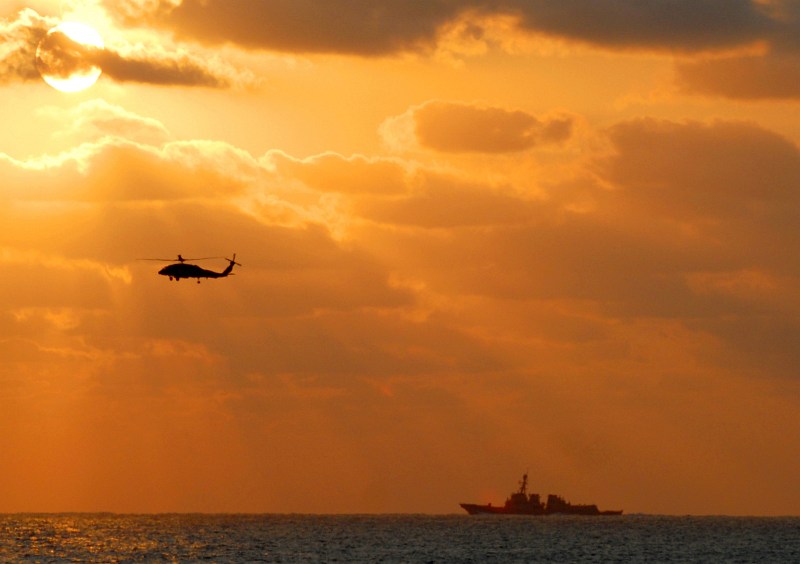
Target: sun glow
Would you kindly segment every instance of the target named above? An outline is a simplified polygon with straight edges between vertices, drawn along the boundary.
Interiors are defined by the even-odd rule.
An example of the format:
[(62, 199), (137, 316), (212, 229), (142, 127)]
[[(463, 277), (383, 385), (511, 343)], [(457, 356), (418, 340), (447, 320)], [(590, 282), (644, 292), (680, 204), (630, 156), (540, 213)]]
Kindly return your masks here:
[(95, 63), (93, 55), (104, 49), (104, 43), (98, 32), (88, 25), (77, 22), (63, 22), (51, 29), (37, 47), (36, 58), (37, 67), (43, 79), (53, 87), (63, 92), (78, 92), (90, 87), (96, 82), (102, 72), (100, 67)]

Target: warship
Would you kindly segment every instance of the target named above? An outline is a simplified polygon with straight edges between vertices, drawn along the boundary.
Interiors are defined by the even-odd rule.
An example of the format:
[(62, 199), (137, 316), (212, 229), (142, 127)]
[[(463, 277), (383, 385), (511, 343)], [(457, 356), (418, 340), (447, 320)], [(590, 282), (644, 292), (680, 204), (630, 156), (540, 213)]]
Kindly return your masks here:
[(571, 504), (558, 495), (549, 494), (546, 503), (541, 502), (539, 494), (527, 494), (527, 474), (524, 474), (520, 482), (519, 490), (511, 494), (506, 500), (503, 506), (494, 506), (490, 503), (486, 505), (463, 503), (459, 505), (471, 515), (482, 514), (529, 515), (551, 515), (555, 514), (574, 515), (598, 515), (605, 516), (622, 514), (622, 510), (599, 510), (595, 504)]

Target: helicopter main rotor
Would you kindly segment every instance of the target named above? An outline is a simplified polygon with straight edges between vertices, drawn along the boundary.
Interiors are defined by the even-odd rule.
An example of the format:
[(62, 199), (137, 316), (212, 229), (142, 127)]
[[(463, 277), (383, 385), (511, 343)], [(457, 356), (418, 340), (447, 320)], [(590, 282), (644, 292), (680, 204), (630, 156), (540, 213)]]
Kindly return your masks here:
[(188, 258), (183, 257), (181, 254), (177, 254), (177, 258), (172, 259), (158, 258), (141, 258), (136, 260), (143, 260), (165, 262), (172, 262), (183, 263), (187, 261), (195, 261), (217, 259), (222, 259), (231, 260), (224, 257), (210, 257)]

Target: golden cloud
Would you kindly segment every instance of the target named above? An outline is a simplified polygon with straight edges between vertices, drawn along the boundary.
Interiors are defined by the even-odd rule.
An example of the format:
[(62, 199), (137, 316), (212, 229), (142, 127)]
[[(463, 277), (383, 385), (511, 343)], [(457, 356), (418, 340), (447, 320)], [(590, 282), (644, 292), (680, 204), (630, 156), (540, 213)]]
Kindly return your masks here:
[(396, 226), (411, 226), (429, 228), (452, 228), (468, 226), (483, 226), (525, 224), (534, 220), (541, 212), (543, 205), (522, 198), (508, 187), (496, 187), (466, 182), (454, 176), (422, 170), (415, 174), (409, 184), (410, 188), (406, 195), (392, 198), (368, 197), (362, 198), (356, 205), (356, 213), (369, 220)]
[(424, 148), (443, 152), (462, 153), (485, 153), (496, 154), (522, 151), (543, 145), (562, 143), (571, 137), (573, 118), (566, 116), (549, 117), (541, 120), (526, 112), (488, 106), (442, 101), (430, 101), (421, 105), (412, 107), (406, 113), (386, 120), (380, 129), (389, 146), (400, 147), (411, 141)]
[(66, 109), (54, 106), (47, 106), (38, 110), (37, 114), (53, 120), (59, 127), (52, 136), (61, 140), (68, 140), (73, 145), (97, 142), (107, 137), (124, 139), (144, 145), (158, 146), (171, 140), (172, 136), (163, 124), (157, 120), (140, 116), (102, 99), (92, 99), (78, 104), (73, 107)]
[(278, 151), (274, 151), (266, 155), (267, 166), (274, 167), (276, 173), (290, 180), (300, 181), (315, 190), (323, 192), (335, 192), (353, 194), (393, 194), (406, 192), (406, 178), (409, 173), (406, 164), (399, 161), (383, 158), (368, 158), (361, 155), (346, 157), (333, 153), (327, 153), (300, 160)]
[(698, 61), (685, 61), (677, 63), (676, 68), (678, 85), (687, 92), (745, 100), (794, 99), (800, 98), (800, 53), (775, 51), (766, 54), (738, 57), (716, 58)]

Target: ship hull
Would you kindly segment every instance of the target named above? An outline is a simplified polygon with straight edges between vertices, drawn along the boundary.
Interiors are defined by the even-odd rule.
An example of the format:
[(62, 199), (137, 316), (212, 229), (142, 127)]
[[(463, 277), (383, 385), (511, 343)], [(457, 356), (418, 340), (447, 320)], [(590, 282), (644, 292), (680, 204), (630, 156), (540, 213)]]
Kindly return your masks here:
[(460, 503), (460, 506), (471, 515), (490, 514), (513, 515), (544, 515), (544, 511), (529, 511), (511, 510), (501, 506)]
[(521, 510), (499, 506), (462, 503), (460, 505), (469, 515), (482, 515), (486, 514), (491, 515), (569, 515), (592, 516), (614, 516), (622, 515), (623, 511), (619, 510), (590, 511), (583, 509), (552, 511)]

